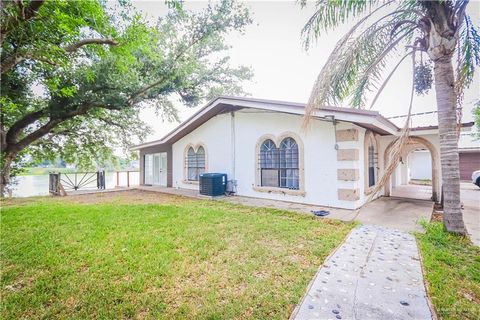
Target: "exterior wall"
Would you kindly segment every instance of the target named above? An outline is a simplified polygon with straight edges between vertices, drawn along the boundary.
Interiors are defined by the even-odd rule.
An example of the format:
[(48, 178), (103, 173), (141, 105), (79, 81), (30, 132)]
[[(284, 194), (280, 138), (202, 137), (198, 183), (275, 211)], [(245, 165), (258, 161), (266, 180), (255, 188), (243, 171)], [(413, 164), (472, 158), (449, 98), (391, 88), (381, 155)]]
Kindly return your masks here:
[(206, 157), (206, 171), (211, 172), (226, 173), (229, 180), (232, 176), (232, 154), (231, 131), (231, 115), (229, 113), (215, 116), (202, 125), (173, 144), (172, 148), (173, 168), (173, 175), (172, 179), (173, 187), (192, 189), (199, 189), (198, 182), (191, 181), (187, 181), (185, 174), (185, 151), (188, 145), (192, 145), (196, 146), (201, 144), (205, 147)]
[[(259, 112), (255, 113), (249, 112), (235, 112), (236, 152), (235, 166), (237, 184), (237, 194), (247, 196), (313, 204), (352, 209), (358, 205), (358, 201), (339, 200), (339, 189), (352, 189), (359, 181), (338, 181), (338, 169), (351, 169), (347, 164), (355, 161), (337, 161), (337, 152), (335, 148), (335, 136), (332, 122), (314, 120), (308, 129), (302, 130), (302, 117), (288, 114)], [(255, 146), (260, 143), (259, 139), (263, 136), (271, 136), (278, 139), (291, 131), (295, 138), (302, 140), (297, 142), (299, 146), (303, 145), (303, 179), (304, 191), (296, 195), (285, 192), (263, 192), (256, 189), (256, 168), (255, 164), (258, 160), (255, 150)], [(345, 141), (338, 143), (347, 148), (357, 148), (358, 142)], [(352, 129), (354, 125), (339, 123), (336, 130)], [(299, 175), (302, 177), (302, 170)], [(302, 152), (301, 147), (298, 152)]]
[(432, 169), (430, 151), (417, 151), (412, 153), (408, 156), (409, 178), (412, 179), (430, 179), (431, 181), (432, 175)]
[[(167, 186), (172, 187), (194, 189), (198, 189), (198, 182), (186, 181), (185, 170), (185, 151), (188, 146), (204, 145), (206, 153), (206, 172), (226, 173), (229, 180), (237, 180), (236, 190), (238, 195), (351, 209), (359, 208), (368, 201), (370, 196), (365, 174), (366, 162), (365, 146), (367, 130), (350, 123), (339, 122), (336, 126), (336, 132), (332, 122), (313, 119), (308, 129), (302, 130), (302, 116), (250, 109), (217, 115), (176, 142), (172, 145), (162, 145), (140, 149), (140, 183), (144, 184), (144, 155), (150, 153), (167, 152)], [(291, 135), (298, 142), (300, 155), (300, 190), (259, 188), (258, 177), (258, 160), (257, 149), (263, 137), (269, 137), (278, 143), (284, 137)], [(395, 137), (391, 136), (381, 136), (374, 134), (375, 138), (378, 142), (378, 162), (377, 182), (384, 172), (386, 150)], [(398, 166), (391, 178), (391, 186), (404, 183), (408, 177), (407, 164)], [(417, 134), (416, 135), (430, 142), (436, 150), (436, 166), (440, 169), (439, 156), (439, 143), (437, 134)], [(441, 184), (441, 171), (438, 175), (438, 191)], [(382, 190), (378, 196), (387, 192)]]
[[(229, 180), (237, 180), (236, 190), (238, 195), (272, 199), (352, 209), (359, 207), (362, 202), (357, 198), (363, 173), (360, 169), (358, 160), (338, 161), (335, 146), (335, 139), (334, 128), (331, 122), (314, 120), (308, 130), (302, 130), (302, 116), (268, 112), (251, 109), (247, 111), (238, 111), (234, 113), (233, 121), (231, 113), (218, 115), (209, 120), (204, 124), (173, 144), (172, 148), (173, 168), (173, 187), (197, 189), (198, 183), (186, 182), (184, 175), (184, 156), (185, 148), (190, 144), (196, 145), (200, 143), (206, 146), (207, 156), (207, 172), (215, 172), (226, 173)], [(298, 142), (300, 154), (303, 148), (303, 161), (304, 177), (300, 184), (304, 190), (294, 190), (282, 189), (270, 191), (256, 185), (258, 155), (256, 154), (257, 144), (261, 143), (261, 137), (268, 136), (279, 140), (290, 134)], [(345, 141), (339, 141), (338, 145), (343, 149), (360, 149), (359, 144), (364, 142), (360, 139), (351, 142), (348, 136)], [(364, 134), (364, 130), (349, 123), (338, 123), (337, 131), (356, 129), (359, 137)], [(355, 157), (361, 158), (359, 151), (350, 153)], [(302, 178), (302, 167), (299, 174)], [(356, 190), (353, 195), (351, 190)]]
[(173, 165), (172, 158), (172, 145), (163, 144), (165, 145), (158, 145), (141, 149), (140, 150), (140, 155), (139, 161), (140, 165), (139, 180), (140, 185), (143, 185), (145, 179), (144, 172), (145, 158), (145, 154), (151, 154), (163, 152), (167, 152), (167, 187), (172, 187), (172, 169)]
[[(365, 169), (367, 162), (365, 145), (367, 130), (351, 123), (337, 122), (336, 129), (331, 121), (313, 120), (306, 130), (302, 129), (303, 117), (296, 115), (253, 109), (245, 109), (232, 113), (218, 114), (205, 123), (171, 145), (163, 145), (140, 149), (140, 183), (144, 182), (144, 154), (168, 151), (167, 183), (170, 187), (198, 189), (198, 182), (186, 181), (185, 170), (185, 151), (188, 146), (204, 145), (206, 153), (206, 172), (226, 173), (229, 180), (237, 180), (236, 192), (239, 195), (351, 209), (359, 208), (369, 200), (371, 190), (366, 183)], [(296, 139), (299, 146), (300, 166), (300, 190), (291, 190), (278, 188), (260, 187), (258, 179), (258, 147), (264, 137), (269, 137), (278, 144), (286, 135)], [(378, 160), (377, 181), (383, 175), (385, 164), (385, 151), (395, 137), (374, 135), (377, 142)], [(436, 148), (436, 167), (440, 168), (439, 159), (439, 142), (436, 134), (420, 134), (416, 132), (412, 133), (426, 140)], [(402, 178), (405, 174), (405, 169), (399, 166), (391, 179), (393, 186), (402, 182)], [(441, 186), (441, 175), (438, 171), (438, 186)]]

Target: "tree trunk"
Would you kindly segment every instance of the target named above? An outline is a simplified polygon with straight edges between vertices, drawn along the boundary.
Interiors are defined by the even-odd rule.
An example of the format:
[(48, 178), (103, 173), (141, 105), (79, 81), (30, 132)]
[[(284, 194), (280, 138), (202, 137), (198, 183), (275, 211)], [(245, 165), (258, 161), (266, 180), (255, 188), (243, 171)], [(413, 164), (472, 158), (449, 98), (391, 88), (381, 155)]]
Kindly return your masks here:
[(454, 85), (454, 73), (451, 59), (451, 55), (446, 55), (434, 61), (435, 88), (438, 112), (438, 121), (440, 144), (440, 153), (441, 163), (444, 205), (444, 212), (443, 219), (446, 229), (450, 232), (461, 234), (466, 234), (466, 230), (464, 225), (461, 208), (460, 191), (459, 157), (458, 150), (457, 122), (456, 107), (456, 97)]
[(8, 186), (10, 182), (10, 178), (12, 166), (13, 161), (15, 160), (16, 154), (10, 153), (5, 153), (3, 156), (2, 168), (0, 176), (0, 197), (4, 197), (6, 192), (8, 191)]

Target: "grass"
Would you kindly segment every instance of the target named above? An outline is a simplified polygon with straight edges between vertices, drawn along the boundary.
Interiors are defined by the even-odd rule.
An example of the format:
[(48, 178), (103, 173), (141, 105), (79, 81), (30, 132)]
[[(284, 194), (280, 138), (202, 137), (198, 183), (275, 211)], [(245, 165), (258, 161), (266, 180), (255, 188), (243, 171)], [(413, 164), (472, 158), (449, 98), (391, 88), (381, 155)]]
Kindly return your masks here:
[(104, 196), (84, 196), (83, 201), (75, 201), (40, 198), (4, 202), (2, 210), (1, 261), (2, 267), (1, 284), (2, 304), (1, 319), (35, 318), (112, 319), (126, 318), (147, 319), (286, 319), (301, 298), (316, 271), (330, 252), (340, 244), (353, 225), (280, 210), (246, 207), (223, 202), (194, 200), (157, 194), (145, 196), (130, 194), (131, 201), (119, 192), (114, 198), (103, 201), (96, 201)]
[(480, 314), (480, 248), (472, 245), (466, 238), (447, 233), (444, 229), (442, 222), (425, 223), (426, 234), (416, 234), (421, 253), (429, 294), (438, 315), (441, 319), (478, 319)]

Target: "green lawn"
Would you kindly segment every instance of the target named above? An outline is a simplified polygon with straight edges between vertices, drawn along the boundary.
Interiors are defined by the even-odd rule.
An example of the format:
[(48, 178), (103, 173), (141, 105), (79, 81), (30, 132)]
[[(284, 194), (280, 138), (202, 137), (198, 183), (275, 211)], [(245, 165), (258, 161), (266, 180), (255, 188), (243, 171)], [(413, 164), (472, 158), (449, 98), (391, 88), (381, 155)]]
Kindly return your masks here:
[(23, 200), (4, 202), (2, 212), (1, 257), (2, 269), (1, 286), (2, 302), (1, 319), (33, 318), (107, 318), (111, 319), (130, 318), (170, 319), (175, 318), (222, 319), (242, 318), (261, 319), (285, 319), (300, 300), (316, 271), (328, 254), (339, 245), (353, 226), (305, 215), (270, 209), (251, 208), (214, 201), (190, 200), (156, 194), (149, 198), (163, 197), (159, 203), (143, 204), (142, 195), (132, 197), (132, 201), (123, 201), (121, 194), (111, 201), (95, 201), (94, 196), (84, 196), (88, 203), (75, 203), (68, 200), (49, 199)]
[(423, 264), (430, 297), (435, 307), (437, 313), (441, 319), (479, 319), (480, 315), (480, 248), (474, 246), (465, 238), (449, 234), (444, 229), (442, 223), (437, 222), (435, 223), (425, 224), (426, 234), (416, 234), (422, 255)]

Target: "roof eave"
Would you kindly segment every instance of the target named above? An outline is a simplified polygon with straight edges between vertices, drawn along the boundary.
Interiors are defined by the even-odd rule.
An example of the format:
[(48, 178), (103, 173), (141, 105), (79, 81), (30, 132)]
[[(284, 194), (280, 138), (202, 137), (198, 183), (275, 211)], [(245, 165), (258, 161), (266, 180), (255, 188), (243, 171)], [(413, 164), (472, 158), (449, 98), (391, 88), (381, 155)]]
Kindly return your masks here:
[[(214, 108), (221, 106), (216, 112), (220, 112), (225, 106), (229, 106), (233, 109), (238, 108), (254, 108), (299, 115), (304, 115), (305, 104), (288, 102), (249, 98), (224, 96), (220, 96), (211, 100), (189, 118), (180, 124), (161, 139), (133, 146), (129, 150), (134, 151), (153, 146), (160, 145), (166, 143), (172, 143), (171, 141), (178, 134), (185, 130), (191, 125), (198, 121)], [(314, 114), (314, 118), (324, 118), (329, 115), (334, 115), (338, 121), (343, 121), (357, 124), (361, 126), (367, 124), (374, 127), (380, 132), (384, 134), (398, 135), (399, 128), (392, 122), (385, 118), (375, 111), (352, 109), (326, 106), (326, 107), (316, 110)]]

